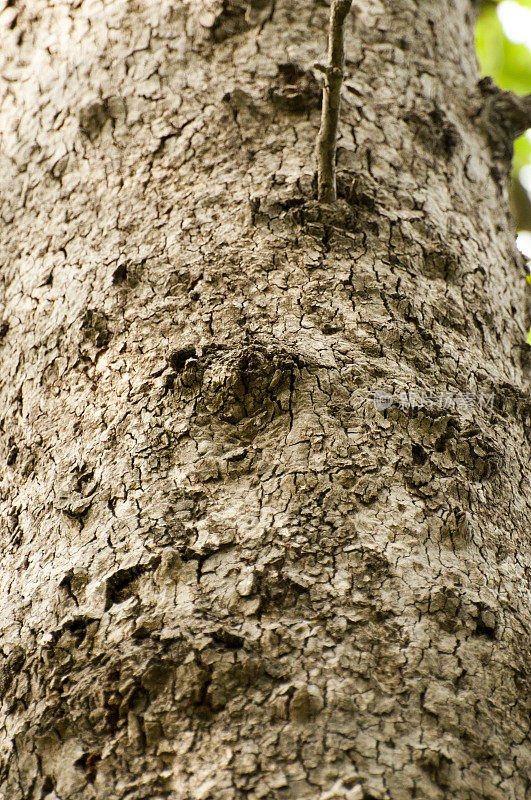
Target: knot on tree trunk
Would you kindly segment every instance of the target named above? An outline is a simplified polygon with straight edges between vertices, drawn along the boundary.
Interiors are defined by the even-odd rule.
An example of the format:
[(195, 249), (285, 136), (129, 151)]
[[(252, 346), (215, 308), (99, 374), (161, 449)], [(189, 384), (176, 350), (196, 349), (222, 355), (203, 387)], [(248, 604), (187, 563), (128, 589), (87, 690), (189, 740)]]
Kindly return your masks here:
[(198, 423), (210, 424), (213, 415), (222, 421), (236, 425), (245, 420), (258, 430), (280, 413), (288, 410), (293, 381), (299, 360), (297, 356), (278, 346), (255, 343), (230, 349), (220, 345), (211, 345), (201, 350), (188, 346), (172, 353), (168, 359), (173, 371), (166, 377), (166, 387), (173, 388), (176, 394), (186, 400), (190, 394), (196, 397), (195, 416)]
[(269, 96), (273, 104), (282, 110), (293, 113), (302, 113), (321, 107), (321, 87), (311, 70), (306, 69), (292, 62), (278, 64), (279, 73), (275, 85), (269, 90)]
[(531, 125), (531, 95), (523, 96), (499, 88), (490, 77), (485, 77), (478, 82), (478, 87), (481, 99), (480, 104), (473, 114), (473, 120), (483, 126), (489, 138), (495, 156), (511, 161), (512, 157), (512, 142), (526, 131)]

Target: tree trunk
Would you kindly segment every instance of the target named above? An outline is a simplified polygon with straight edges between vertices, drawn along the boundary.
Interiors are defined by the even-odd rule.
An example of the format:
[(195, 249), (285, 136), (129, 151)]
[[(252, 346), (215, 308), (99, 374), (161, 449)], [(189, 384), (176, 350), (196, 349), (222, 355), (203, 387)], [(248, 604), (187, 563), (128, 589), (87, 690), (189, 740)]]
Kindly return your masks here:
[(317, 203), (315, 149), (322, 95), (314, 63), (324, 58), (329, 8), (322, 0), (14, 1), (2, 11), (2, 220), (1, 348), (2, 572), (0, 584), (1, 800), (293, 800), (445, 800), (525, 800), (531, 771), (526, 681), (530, 667), (529, 536), (531, 529), (529, 398), (525, 377), (524, 275), (508, 210), (510, 119), (498, 110), (504, 96), (478, 82), (471, 0), (358, 0), (346, 24), (346, 61), (337, 153), (338, 202)]

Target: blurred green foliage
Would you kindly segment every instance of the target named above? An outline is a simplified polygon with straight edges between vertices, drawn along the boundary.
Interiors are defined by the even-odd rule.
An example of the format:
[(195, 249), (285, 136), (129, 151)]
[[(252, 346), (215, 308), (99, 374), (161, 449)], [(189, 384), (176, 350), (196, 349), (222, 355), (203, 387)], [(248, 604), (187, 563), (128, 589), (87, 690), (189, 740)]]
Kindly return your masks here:
[[(489, 0), (483, 4), (476, 28), (476, 47), (482, 75), (491, 75), (501, 88), (511, 90), (519, 94), (531, 94), (531, 50), (524, 44), (517, 44), (509, 40), (505, 34), (497, 13), (498, 1)], [(525, 165), (531, 163), (531, 142), (525, 134), (515, 142), (513, 167), (516, 173)], [(513, 0), (520, 6), (531, 9), (531, 0)]]
[[(498, 3), (490, 0), (483, 4), (476, 28), (476, 44), (478, 56), (483, 74), (492, 75), (501, 88), (508, 89), (520, 94), (526, 94), (531, 93), (531, 52), (525, 44), (517, 44), (509, 40), (505, 34), (497, 13), (497, 7)], [(518, 5), (531, 10), (531, 0), (512, 0)]]
[[(484, 0), (476, 27), (476, 45), (482, 76), (491, 75), (500, 87), (523, 95), (531, 94), (531, 51), (526, 44), (513, 42), (506, 35), (498, 15), (498, 6), (501, 0)], [(531, 230), (531, 198), (519, 178), (520, 169), (531, 163), (531, 140), (529, 131), (514, 142), (514, 150), (512, 189), (511, 203), (517, 230)], [(512, 0), (519, 6), (531, 10), (531, 0)], [(531, 40), (531, 29), (528, 34), (514, 37)], [(527, 343), (531, 346), (531, 328), (527, 336)], [(527, 282), (531, 284), (531, 275), (527, 275)]]

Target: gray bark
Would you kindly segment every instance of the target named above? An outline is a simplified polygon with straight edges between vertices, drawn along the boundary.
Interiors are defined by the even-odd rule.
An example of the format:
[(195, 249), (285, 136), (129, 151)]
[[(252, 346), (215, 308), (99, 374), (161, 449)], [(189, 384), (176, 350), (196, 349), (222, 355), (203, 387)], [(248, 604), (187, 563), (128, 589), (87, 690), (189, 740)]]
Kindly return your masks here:
[[(198, 0), (181, 2), (26, 0), (2, 11), (1, 158), (2, 199), (1, 386), (0, 800), (281, 800), (412, 800), (523, 800), (530, 795), (529, 672), (530, 401), (525, 362), (524, 275), (508, 210), (510, 119), (492, 111), (506, 96), (479, 84), (473, 41), (474, 10), (470, 0), (357, 0), (356, 27), (349, 23), (338, 147), (338, 202), (324, 207), (315, 200), (315, 146), (320, 114), (320, 83), (311, 65), (324, 59), (329, 8), (317, 0)], [(411, 408), (401, 395), (431, 391), (436, 399)], [(392, 405), (372, 402), (376, 390), (394, 395)]]

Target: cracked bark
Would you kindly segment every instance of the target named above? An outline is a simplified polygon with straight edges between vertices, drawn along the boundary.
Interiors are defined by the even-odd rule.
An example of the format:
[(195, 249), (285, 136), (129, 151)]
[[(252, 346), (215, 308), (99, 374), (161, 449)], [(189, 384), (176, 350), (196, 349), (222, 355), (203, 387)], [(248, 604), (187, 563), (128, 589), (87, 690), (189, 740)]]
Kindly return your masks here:
[[(510, 103), (519, 127), (523, 105), (479, 82), (473, 46), (473, 5), (467, 0), (357, 0), (356, 28), (347, 27), (344, 96), (338, 142), (338, 203), (323, 207), (314, 200), (314, 151), (320, 116), (314, 64), (326, 48), (328, 8), (317, 0), (69, 3), (27, 0), (2, 11), (2, 271), (0, 287), (1, 406), (0, 793), (1, 800), (230, 800), (238, 798), (523, 800), (529, 796), (529, 658), (530, 404), (525, 362), (524, 275), (508, 213), (508, 121), (495, 110)], [(453, 392), (468, 400), (459, 407), (374, 407), (375, 393)], [(493, 405), (477, 403), (481, 393), (494, 396)]]

